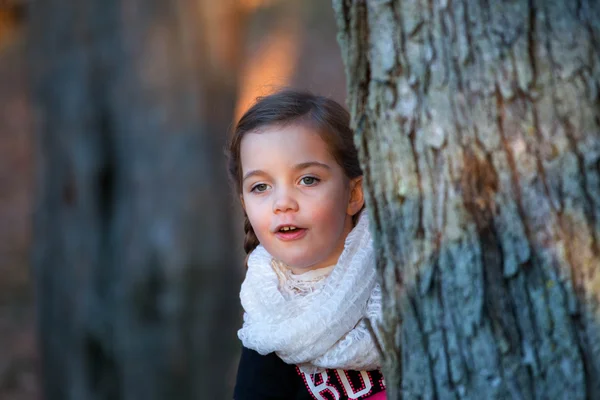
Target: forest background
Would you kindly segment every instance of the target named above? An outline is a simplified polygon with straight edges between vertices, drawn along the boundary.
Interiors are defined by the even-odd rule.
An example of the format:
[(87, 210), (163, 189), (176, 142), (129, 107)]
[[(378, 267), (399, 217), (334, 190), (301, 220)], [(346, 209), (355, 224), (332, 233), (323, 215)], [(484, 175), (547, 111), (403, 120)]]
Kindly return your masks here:
[[(39, 165), (36, 155), (32, 94), (32, 63), (29, 1), (25, 0), (0, 0), (0, 400), (31, 400), (41, 398), (39, 358), (31, 259), (36, 169)], [(234, 103), (236, 116), (251, 103), (256, 96), (266, 94), (281, 86), (291, 86), (330, 96), (343, 103), (346, 95), (345, 79), (339, 46), (336, 41), (336, 27), (331, 2), (316, 0), (279, 1), (275, 0), (239, 0), (232, 2), (222, 2), (223, 6), (208, 7), (210, 15), (207, 35), (213, 37), (223, 35), (229, 38), (227, 43), (213, 43), (212, 46), (229, 46), (211, 60), (222, 70), (224, 86), (234, 85), (235, 96)], [(244, 272), (241, 261), (222, 272), (231, 278), (232, 293), (238, 288)], [(227, 375), (216, 377), (215, 386), (232, 388), (237, 360), (234, 352)], [(220, 135), (216, 140), (223, 143), (232, 121), (221, 120), (213, 131)], [(241, 257), (241, 221), (236, 220), (233, 228), (240, 232), (230, 250), (238, 249)], [(234, 336), (235, 326), (231, 326), (231, 333), (226, 339), (237, 347)], [(234, 213), (237, 205), (233, 202), (222, 206)], [(239, 300), (235, 294), (227, 299), (236, 307)]]

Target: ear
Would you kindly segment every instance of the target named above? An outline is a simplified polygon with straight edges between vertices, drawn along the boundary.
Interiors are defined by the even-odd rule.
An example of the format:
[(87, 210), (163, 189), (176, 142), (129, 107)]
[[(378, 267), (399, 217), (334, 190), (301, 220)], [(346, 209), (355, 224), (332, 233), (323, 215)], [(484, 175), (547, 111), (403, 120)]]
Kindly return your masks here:
[(242, 194), (239, 195), (241, 205), (244, 211), (245, 211), (245, 204), (244, 199)]
[(364, 204), (364, 196), (362, 182), (363, 184), (363, 177), (359, 176), (350, 180), (350, 196), (347, 208), (347, 215), (353, 216), (361, 210)]

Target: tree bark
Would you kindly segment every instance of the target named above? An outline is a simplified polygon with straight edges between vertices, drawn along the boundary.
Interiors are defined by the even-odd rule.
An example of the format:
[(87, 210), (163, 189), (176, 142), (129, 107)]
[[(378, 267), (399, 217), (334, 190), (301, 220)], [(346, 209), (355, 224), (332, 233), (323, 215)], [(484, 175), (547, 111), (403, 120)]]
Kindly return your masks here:
[(333, 0), (338, 22), (340, 44), (345, 61), (351, 112), (365, 180), (367, 201), (378, 257), (377, 264), (384, 290), (383, 335), (385, 374), (390, 399), (600, 399), (600, 1), (518, 0), (512, 1), (438, 0)]
[[(49, 0), (32, 2), (30, 30), (32, 72), (36, 106), (38, 173), (33, 258), (40, 337), (44, 395), (47, 400), (126, 399), (226, 399), (237, 345), (235, 330), (239, 316), (236, 292), (240, 281), (239, 261), (232, 247), (228, 188), (221, 148), (233, 113), (235, 97), (235, 72), (226, 80), (223, 74), (237, 65), (219, 63), (228, 49), (216, 49), (203, 30), (210, 9), (197, 1), (85, 0), (70, 1)], [(225, 0), (212, 9), (230, 6)]]

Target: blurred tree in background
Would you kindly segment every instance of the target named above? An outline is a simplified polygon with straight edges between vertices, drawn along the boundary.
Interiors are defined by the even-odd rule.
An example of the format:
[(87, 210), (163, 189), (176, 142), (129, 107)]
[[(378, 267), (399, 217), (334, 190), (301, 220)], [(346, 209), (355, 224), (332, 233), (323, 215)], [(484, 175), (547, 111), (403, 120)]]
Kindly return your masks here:
[[(129, 398), (230, 398), (240, 347), (235, 335), (242, 318), (237, 294), (243, 273), (241, 240), (243, 229), (225, 179), (222, 147), (233, 120), (258, 96), (284, 86), (304, 88), (345, 101), (345, 80), (331, 4), (323, 1), (242, 0), (215, 2), (205, 0), (153, 1), (52, 1), (0, 0), (0, 273), (0, 400), (20, 400), (47, 399)], [(28, 263), (28, 253), (32, 250), (40, 335), (35, 335), (32, 279)]]
[(384, 291), (385, 371), (389, 399), (600, 399), (600, 1), (568, 1), (536, 0), (451, 2), (422, 0), (362, 1), (334, 0), (348, 80), (348, 94), (365, 178), (368, 210), (373, 223), (375, 244)]
[(227, 182), (222, 160), (223, 130), (232, 119), (235, 99), (237, 57), (214, 50), (236, 46), (236, 34), (223, 29), (221, 35), (208, 35), (204, 30), (220, 9), (235, 10), (226, 0), (210, 4), (193, 1), (81, 0), (70, 2), (50, 0), (31, 4), (30, 29), (38, 168), (34, 225), (33, 262), (41, 348), (40, 352), (43, 394), (47, 400), (122, 399), (178, 399), (225, 398), (225, 381), (235, 349), (236, 301), (238, 260), (234, 257), (232, 226)]

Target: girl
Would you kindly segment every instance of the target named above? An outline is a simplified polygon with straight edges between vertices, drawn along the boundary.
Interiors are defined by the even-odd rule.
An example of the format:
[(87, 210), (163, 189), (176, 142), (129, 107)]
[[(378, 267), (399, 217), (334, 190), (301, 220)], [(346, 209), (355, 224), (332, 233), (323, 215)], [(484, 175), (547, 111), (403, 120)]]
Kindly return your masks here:
[(245, 242), (247, 273), (240, 294), (245, 313), (243, 326), (238, 333), (243, 345), (234, 396), (236, 400), (267, 399), (375, 399), (385, 398), (385, 385), (380, 370), (380, 361), (374, 340), (367, 327), (366, 319), (378, 319), (381, 306), (380, 287), (376, 283), (373, 248), (366, 215), (360, 215), (364, 205), (361, 171), (349, 126), (349, 115), (342, 106), (328, 98), (287, 90), (257, 100), (239, 121), (228, 147), (229, 172), (245, 212)]

